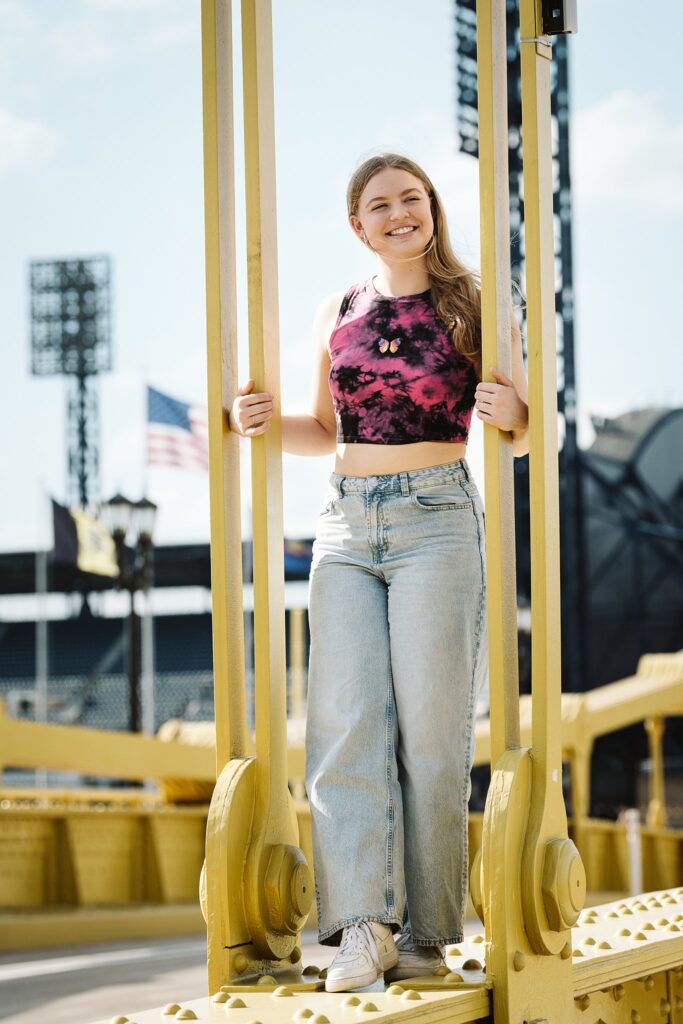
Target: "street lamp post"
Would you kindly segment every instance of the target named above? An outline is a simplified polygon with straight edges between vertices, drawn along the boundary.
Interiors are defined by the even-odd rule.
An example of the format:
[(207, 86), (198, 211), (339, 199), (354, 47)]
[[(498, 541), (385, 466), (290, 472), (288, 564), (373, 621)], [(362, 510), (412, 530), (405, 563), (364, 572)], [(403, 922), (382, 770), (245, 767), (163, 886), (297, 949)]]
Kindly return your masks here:
[[(130, 600), (128, 624), (129, 730), (133, 732), (141, 732), (140, 681), (140, 618), (136, 611), (135, 596), (138, 591), (148, 591), (152, 581), (153, 549), (152, 536), (157, 506), (147, 498), (132, 502), (121, 494), (117, 494), (102, 506), (102, 516), (115, 541), (119, 569), (118, 588), (128, 591)], [(126, 546), (127, 537), (132, 543)]]

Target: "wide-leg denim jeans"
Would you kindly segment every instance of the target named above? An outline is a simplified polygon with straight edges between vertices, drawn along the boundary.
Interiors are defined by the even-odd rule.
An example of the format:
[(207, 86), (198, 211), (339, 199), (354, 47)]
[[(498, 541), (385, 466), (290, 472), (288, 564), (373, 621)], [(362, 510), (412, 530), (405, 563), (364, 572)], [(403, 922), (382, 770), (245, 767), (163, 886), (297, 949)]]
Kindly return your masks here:
[(468, 880), (467, 807), (473, 747), (473, 719), (477, 693), (485, 680), (487, 665), (483, 512), (481, 500), (464, 460), (412, 471), (367, 477), (332, 475), (314, 546), (309, 592), (311, 638), (306, 749), (308, 794), (311, 808), (320, 941), (334, 946), (344, 926), (365, 918), (401, 928), (408, 913), (413, 941), (425, 945), (461, 942)]

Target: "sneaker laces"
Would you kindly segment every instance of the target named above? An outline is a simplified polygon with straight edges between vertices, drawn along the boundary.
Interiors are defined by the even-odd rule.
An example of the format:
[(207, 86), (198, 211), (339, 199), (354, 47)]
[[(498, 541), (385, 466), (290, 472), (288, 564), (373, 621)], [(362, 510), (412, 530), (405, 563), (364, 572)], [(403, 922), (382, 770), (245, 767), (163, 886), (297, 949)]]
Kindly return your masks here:
[(377, 947), (377, 940), (368, 922), (363, 921), (344, 928), (339, 952), (340, 956), (348, 954), (354, 958), (364, 952), (368, 953), (375, 967), (381, 972), (382, 967)]

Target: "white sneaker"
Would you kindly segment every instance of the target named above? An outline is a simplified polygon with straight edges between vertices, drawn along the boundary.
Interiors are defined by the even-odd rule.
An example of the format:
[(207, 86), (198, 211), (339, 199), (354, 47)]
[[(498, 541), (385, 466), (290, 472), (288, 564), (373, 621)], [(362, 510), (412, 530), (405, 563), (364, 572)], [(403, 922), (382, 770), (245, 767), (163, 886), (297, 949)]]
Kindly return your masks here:
[(399, 956), (398, 964), (388, 971), (385, 977), (385, 981), (390, 982), (398, 981), (413, 977), (433, 975), (436, 969), (445, 965), (444, 948), (438, 945), (429, 946), (415, 945), (409, 933), (402, 932), (395, 943)]
[(326, 991), (331, 992), (347, 991), (373, 984), (383, 972), (397, 965), (399, 957), (390, 927), (376, 922), (363, 921), (344, 927), (340, 948), (328, 970), (325, 985)]

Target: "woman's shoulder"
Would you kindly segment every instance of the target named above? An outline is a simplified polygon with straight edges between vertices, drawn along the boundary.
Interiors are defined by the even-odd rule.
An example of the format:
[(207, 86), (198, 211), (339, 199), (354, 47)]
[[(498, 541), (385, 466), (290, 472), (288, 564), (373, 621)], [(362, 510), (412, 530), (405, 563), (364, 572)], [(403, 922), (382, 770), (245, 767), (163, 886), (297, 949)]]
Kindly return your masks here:
[(366, 292), (368, 287), (368, 280), (353, 284), (344, 291), (336, 291), (325, 296), (318, 306), (318, 313), (326, 314), (333, 310), (340, 311), (342, 304), (346, 306), (353, 301), (355, 297)]

